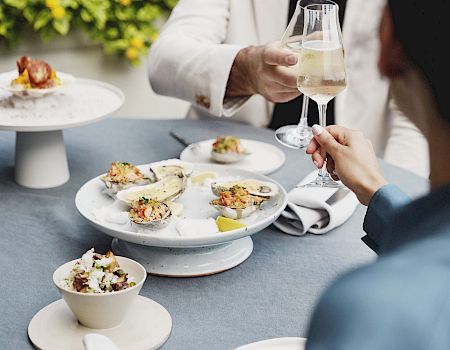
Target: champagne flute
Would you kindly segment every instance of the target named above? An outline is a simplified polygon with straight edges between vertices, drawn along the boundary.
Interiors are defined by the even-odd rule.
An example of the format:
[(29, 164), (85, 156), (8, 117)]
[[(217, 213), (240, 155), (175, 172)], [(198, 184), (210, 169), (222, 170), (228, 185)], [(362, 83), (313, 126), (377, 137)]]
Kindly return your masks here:
[[(344, 52), (338, 14), (339, 7), (335, 4), (313, 4), (307, 5), (304, 9), (304, 29), (302, 39), (302, 46), (298, 71), (297, 85), (299, 90), (318, 104), (320, 125), (326, 128), (326, 111), (328, 102), (341, 92), (346, 88), (346, 76), (344, 58)], [(335, 182), (328, 174), (325, 163), (319, 171), (317, 179), (303, 186), (310, 187), (340, 187), (343, 185), (339, 182)]]
[[(290, 148), (299, 149), (306, 147), (310, 142), (312, 137), (312, 133), (311, 129), (308, 125), (308, 113), (309, 97), (303, 94), (302, 108), (299, 123), (296, 125), (286, 125), (279, 128), (275, 131), (275, 136), (278, 142)], [(281, 47), (289, 50), (299, 58), (300, 58), (302, 43), (302, 38), (304, 23), (304, 14), (303, 10), (307, 5), (314, 4), (327, 4), (336, 5), (333, 1), (325, 0), (298, 0), (294, 13), (281, 39)], [(298, 74), (299, 63), (291, 68), (294, 69), (296, 74)]]

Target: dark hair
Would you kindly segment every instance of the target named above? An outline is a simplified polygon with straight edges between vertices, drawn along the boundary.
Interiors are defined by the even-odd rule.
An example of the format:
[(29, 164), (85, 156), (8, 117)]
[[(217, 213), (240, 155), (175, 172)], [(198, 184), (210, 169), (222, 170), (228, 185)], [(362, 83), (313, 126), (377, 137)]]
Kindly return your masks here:
[(450, 122), (450, 77), (447, 66), (450, 65), (450, 54), (447, 46), (450, 41), (450, 1), (444, 0), (428, 0), (424, 1), (410, 0), (389, 0), (389, 4), (391, 12), (396, 37), (403, 44), (405, 52), (408, 57), (423, 73), (431, 88), (441, 115)]

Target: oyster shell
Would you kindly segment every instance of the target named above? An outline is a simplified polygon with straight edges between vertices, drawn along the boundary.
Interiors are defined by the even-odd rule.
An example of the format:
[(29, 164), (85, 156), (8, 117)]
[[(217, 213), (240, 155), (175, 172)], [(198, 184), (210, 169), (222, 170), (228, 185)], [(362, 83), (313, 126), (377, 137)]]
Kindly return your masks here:
[(153, 200), (162, 201), (174, 200), (180, 196), (185, 190), (187, 181), (185, 177), (181, 178), (175, 175), (171, 175), (157, 182), (148, 185), (132, 187), (128, 189), (118, 192), (116, 198), (128, 204), (130, 204), (141, 197), (145, 197)]
[(191, 164), (177, 159), (170, 159), (150, 164), (150, 179), (154, 182), (159, 181), (168, 176), (175, 175), (181, 177), (188, 177), (193, 173), (193, 168)]
[(247, 217), (249, 216), (257, 210), (260, 207), (255, 205), (242, 209), (231, 208), (229, 207), (217, 205), (213, 205), (221, 214), (223, 216), (235, 220)]
[(225, 217), (233, 219), (240, 219), (248, 216), (255, 212), (269, 197), (261, 197), (250, 194), (245, 188), (238, 185), (232, 187), (219, 193), (219, 198), (212, 201), (211, 204)]
[(212, 146), (211, 154), (211, 158), (215, 161), (219, 163), (233, 163), (238, 162), (242, 160), (250, 154), (247, 150), (243, 148), (239, 138), (233, 136), (228, 135), (228, 136), (218, 136)]
[(100, 178), (104, 183), (106, 187), (106, 193), (114, 198), (117, 193), (118, 192), (134, 186), (145, 185), (151, 183), (151, 180), (142, 173), (138, 168), (127, 162), (113, 162), (110, 168), (106, 174)]
[(167, 204), (156, 200), (145, 197), (141, 197), (131, 203), (131, 208), (129, 213), (129, 217), (131, 221), (137, 224), (147, 226), (152, 229), (160, 229), (166, 226), (169, 222), (172, 216), (172, 212)]
[(235, 186), (239, 186), (244, 188), (252, 195), (263, 197), (272, 197), (276, 196), (279, 192), (279, 187), (275, 184), (270, 182), (266, 182), (253, 179), (244, 179), (242, 180), (238, 180), (222, 182), (215, 182), (211, 184), (211, 190), (215, 195), (219, 196), (221, 192), (226, 191)]
[(250, 154), (246, 152), (242, 153), (231, 152), (223, 153), (217, 152), (213, 150), (211, 152), (211, 159), (219, 163), (228, 164), (235, 163), (241, 161), (247, 156)]

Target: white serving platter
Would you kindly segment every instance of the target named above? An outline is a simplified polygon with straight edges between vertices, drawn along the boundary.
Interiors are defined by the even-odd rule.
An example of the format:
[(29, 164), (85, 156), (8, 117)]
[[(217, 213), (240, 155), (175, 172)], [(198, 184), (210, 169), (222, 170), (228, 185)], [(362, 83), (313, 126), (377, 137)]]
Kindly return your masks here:
[[(235, 266), (245, 260), (251, 253), (253, 244), (249, 236), (264, 229), (276, 220), (287, 204), (287, 194), (280, 184), (265, 176), (224, 165), (200, 164), (193, 164), (193, 175), (206, 171), (212, 171), (218, 174), (218, 179), (254, 179), (273, 183), (279, 187), (279, 193), (262, 205), (260, 209), (250, 217), (242, 220), (246, 227), (226, 232), (214, 232), (197, 235), (184, 236), (180, 234), (176, 228), (180, 221), (186, 219), (200, 219), (216, 218), (220, 214), (209, 203), (212, 199), (216, 198), (212, 193), (209, 186), (202, 187), (190, 184), (177, 202), (184, 205), (183, 215), (179, 218), (174, 218), (170, 224), (161, 230), (154, 231), (140, 227), (125, 220), (121, 223), (112, 222), (109, 218), (126, 217), (125, 212), (128, 208), (125, 204), (108, 196), (104, 190), (104, 183), (100, 180), (100, 176), (90, 180), (80, 188), (75, 198), (76, 206), (81, 215), (99, 230), (115, 238), (113, 246), (117, 253), (130, 257), (138, 261), (146, 267), (147, 271), (154, 274), (176, 276), (191, 276), (206, 275), (223, 271)], [(144, 173), (148, 173), (150, 164), (137, 166)]]

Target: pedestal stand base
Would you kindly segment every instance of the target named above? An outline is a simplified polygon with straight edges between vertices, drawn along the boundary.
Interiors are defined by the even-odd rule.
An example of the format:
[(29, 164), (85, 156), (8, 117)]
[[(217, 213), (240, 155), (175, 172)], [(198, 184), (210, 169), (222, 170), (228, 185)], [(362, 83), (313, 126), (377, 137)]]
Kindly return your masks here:
[(222, 272), (237, 266), (249, 257), (253, 249), (253, 244), (252, 240), (249, 236), (227, 243), (218, 245), (196, 248), (166, 248), (141, 245), (127, 242), (114, 238), (112, 242), (112, 247), (115, 253), (128, 257), (137, 261), (145, 267), (148, 273), (161, 276), (182, 277), (195, 277), (209, 275)]
[(16, 132), (16, 139), (15, 168), (15, 181), (21, 186), (38, 189), (49, 188), (59, 186), (67, 182), (70, 176), (63, 138), (62, 130), (38, 132)]

